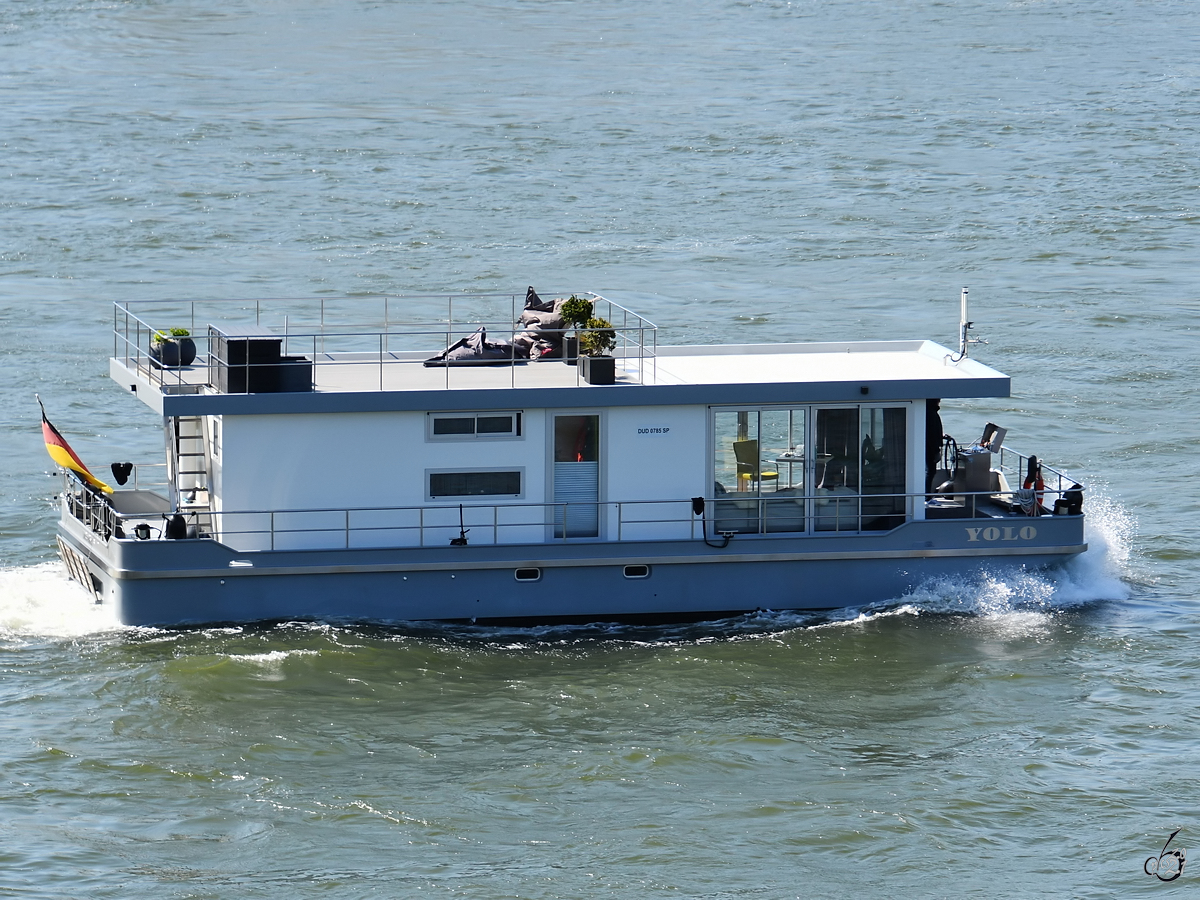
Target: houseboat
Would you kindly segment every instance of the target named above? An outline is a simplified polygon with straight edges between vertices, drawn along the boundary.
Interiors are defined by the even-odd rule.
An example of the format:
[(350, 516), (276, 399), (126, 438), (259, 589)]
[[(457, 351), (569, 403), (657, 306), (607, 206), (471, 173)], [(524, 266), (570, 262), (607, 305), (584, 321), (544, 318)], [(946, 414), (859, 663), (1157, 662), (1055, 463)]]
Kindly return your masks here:
[(965, 307), (958, 350), (921, 340), (660, 347), (653, 322), (595, 293), (539, 294), (532, 289), (513, 294), (295, 300), (119, 302), (114, 307), (111, 379), (162, 420), (165, 460), (111, 464), (113, 485), (91, 474), (44, 418), (51, 455), (67, 460), (57, 544), (68, 571), (126, 624), (165, 627), (280, 620), (538, 622), (721, 618), (756, 610), (825, 610), (899, 598), (928, 579), (1004, 566), (1038, 568), (1058, 564), (1085, 550), (1082, 484), (1004, 444), (1005, 430), (982, 421), (973, 435), (944, 436), (938, 406), (961, 398), (1008, 397), (1010, 378), (970, 357)]

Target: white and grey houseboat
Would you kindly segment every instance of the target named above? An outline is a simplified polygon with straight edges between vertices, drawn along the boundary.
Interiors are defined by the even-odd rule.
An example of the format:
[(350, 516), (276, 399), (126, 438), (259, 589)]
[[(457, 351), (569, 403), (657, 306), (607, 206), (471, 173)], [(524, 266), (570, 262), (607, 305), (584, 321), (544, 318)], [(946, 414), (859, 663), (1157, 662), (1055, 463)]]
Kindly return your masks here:
[(69, 571), (126, 624), (159, 626), (300, 619), (373, 621), (448, 620), (499, 622), (716, 618), (761, 609), (831, 609), (900, 597), (927, 579), (999, 566), (1051, 566), (1085, 550), (1081, 484), (1003, 445), (1005, 430), (989, 426), (957, 442), (942, 433), (938, 402), (1010, 395), (1010, 378), (968, 356), (966, 312), (958, 351), (925, 340), (659, 347), (654, 324), (598, 294), (577, 293), (573, 310), (530, 289), (524, 294), (260, 301), (121, 302), (115, 305), (111, 378), (162, 419), (165, 461), (114, 464), (112, 493), (69, 477), (62, 495), (59, 549)]

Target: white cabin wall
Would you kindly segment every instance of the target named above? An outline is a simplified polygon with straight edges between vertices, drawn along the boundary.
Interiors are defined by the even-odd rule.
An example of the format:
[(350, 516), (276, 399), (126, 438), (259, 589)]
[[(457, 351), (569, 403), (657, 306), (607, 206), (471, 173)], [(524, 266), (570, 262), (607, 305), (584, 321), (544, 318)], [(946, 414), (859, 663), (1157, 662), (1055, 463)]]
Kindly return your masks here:
[(222, 451), (222, 505), (225, 510), (314, 508), (401, 505), (407, 494), (414, 503), (420, 479), (416, 478), (413, 490), (405, 490), (407, 478), (402, 477), (404, 449), (413, 444), (417, 432), (409, 414), (349, 414), (229, 416), (223, 418)]
[(222, 504), (225, 509), (290, 509), (424, 506), (427, 469), (520, 467), (526, 470), (524, 501), (512, 502), (543, 502), (545, 481), (540, 474), (545, 463), (544, 417), (525, 415), (522, 438), (498, 440), (426, 441), (425, 412), (391, 412), (296, 415), (225, 416), (222, 425)]
[(607, 499), (616, 501), (675, 499), (704, 495), (707, 475), (707, 408), (702, 406), (619, 407), (610, 409), (607, 414)]
[[(465, 505), (541, 504), (552, 486), (547, 410), (525, 410), (521, 439), (427, 441), (425, 412), (358, 413), (301, 415), (225, 416), (221, 420), (219, 495), (214, 505), (227, 514), (239, 510), (276, 510), (276, 517), (224, 516), (229, 531), (244, 533), (231, 542), (245, 549), (359, 545), (409, 545), (430, 540), (430, 522), (457, 532), (458, 499), (426, 501), (427, 470), (522, 468), (525, 474), (523, 498), (471, 498)], [(612, 408), (604, 411), (602, 500), (626, 502), (620, 524), (615, 505), (607, 506), (605, 537), (689, 538), (692, 525), (688, 498), (705, 494), (708, 475), (708, 418), (705, 406)], [(425, 513), (423, 534), (416, 527), (416, 514), (352, 515), (349, 538), (343, 512), (284, 516), (278, 510), (338, 510), (384, 507), (445, 507), (447, 513)], [(497, 535), (479, 521), (467, 523), (473, 541), (541, 539), (541, 526)], [(529, 510), (530, 521), (540, 522), (545, 514)], [(627, 501), (673, 501), (634, 506)], [(277, 534), (268, 541), (267, 533), (273, 520)], [(648, 520), (671, 519), (670, 523), (648, 524)], [(506, 517), (515, 523), (523, 513)], [(365, 526), (354, 534), (355, 521)]]
[(656, 407), (621, 407), (608, 409), (605, 421), (607, 462), (604, 466), (603, 499), (610, 501), (672, 501), (660, 503), (624, 504), (619, 511), (614, 503), (607, 507), (604, 536), (610, 539), (690, 539), (694, 526), (689, 497), (705, 495), (708, 476), (708, 415), (705, 406), (660, 406)]
[[(466, 506), (541, 503), (544, 499), (545, 432), (543, 415), (525, 415), (522, 438), (494, 440), (426, 441), (426, 412), (392, 412), (298, 415), (224, 416), (221, 435), (222, 462), (217, 522), (223, 540), (240, 550), (438, 545), (459, 534), (458, 499), (426, 502), (427, 470), (524, 468), (524, 498), (464, 498)], [(543, 515), (538, 511), (520, 510), (504, 518), (510, 525), (500, 530), (486, 527), (494, 521), (490, 512), (467, 513), (473, 543), (509, 542), (543, 538)], [(249, 510), (275, 510), (274, 514), (233, 514)], [(285, 510), (332, 510), (328, 512), (285, 513)], [(382, 508), (391, 512), (365, 512)]]

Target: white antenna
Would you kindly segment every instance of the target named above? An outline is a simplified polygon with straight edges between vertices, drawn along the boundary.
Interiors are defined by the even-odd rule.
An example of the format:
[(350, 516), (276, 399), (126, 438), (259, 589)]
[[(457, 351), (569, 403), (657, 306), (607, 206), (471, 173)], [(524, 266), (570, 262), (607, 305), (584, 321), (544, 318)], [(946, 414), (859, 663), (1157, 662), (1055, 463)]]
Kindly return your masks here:
[(969, 338), (969, 332), (975, 323), (968, 320), (968, 287), (963, 287), (961, 293), (960, 333), (959, 351), (957, 357), (952, 360), (958, 362), (967, 357), (969, 345), (974, 344), (984, 344), (988, 342), (978, 339)]

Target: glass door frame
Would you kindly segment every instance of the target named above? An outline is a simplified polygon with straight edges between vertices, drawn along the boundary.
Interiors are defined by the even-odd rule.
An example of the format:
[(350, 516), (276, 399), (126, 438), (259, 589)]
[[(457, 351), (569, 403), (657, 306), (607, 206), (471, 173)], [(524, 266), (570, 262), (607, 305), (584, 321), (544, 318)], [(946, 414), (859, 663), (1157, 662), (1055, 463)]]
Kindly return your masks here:
[[(761, 414), (765, 412), (804, 411), (804, 419), (802, 483), (803, 487), (805, 528), (803, 534), (862, 533), (863, 463), (860, 451), (857, 461), (857, 487), (855, 496), (854, 529), (817, 531), (817, 456), (816, 451), (818, 411), (823, 410), (837, 410), (854, 409), (858, 414), (857, 441), (861, 442), (862, 414), (864, 409), (906, 409), (904, 444), (906, 457), (904, 469), (905, 495), (912, 493), (913, 460), (917, 449), (913, 445), (916, 421), (916, 400), (887, 400), (882, 401), (813, 402), (782, 404), (723, 404), (708, 406), (708, 426), (707, 483), (714, 502), (722, 497), (716, 493), (718, 436), (716, 432), (717, 414), (750, 412)], [(915, 519), (913, 497), (907, 497), (904, 507), (905, 522)], [(764, 531), (761, 500), (770, 496), (764, 493), (760, 482), (758, 487), (760, 535)]]
[[(547, 541), (555, 543), (565, 541), (600, 541), (608, 531), (608, 508), (603, 499), (606, 495), (607, 482), (605, 468), (608, 447), (606, 441), (607, 431), (605, 410), (585, 407), (585, 409), (550, 409), (546, 411), (546, 467)], [(597, 522), (595, 534), (571, 536), (564, 533), (564, 524), (559, 521), (556, 494), (556, 428), (558, 418), (587, 417), (596, 419), (595, 451), (597, 468), (596, 477), (596, 512)], [(566, 524), (571, 524), (568, 516)]]

